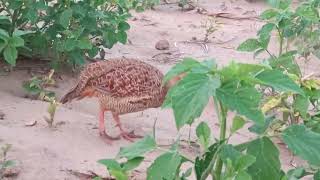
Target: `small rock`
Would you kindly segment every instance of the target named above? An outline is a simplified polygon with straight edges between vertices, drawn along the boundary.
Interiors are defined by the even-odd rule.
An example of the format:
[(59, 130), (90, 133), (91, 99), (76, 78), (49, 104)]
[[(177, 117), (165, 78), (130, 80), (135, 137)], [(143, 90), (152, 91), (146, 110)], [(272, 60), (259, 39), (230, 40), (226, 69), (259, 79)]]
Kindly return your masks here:
[(170, 46), (168, 41), (166, 40), (161, 40), (157, 42), (155, 46), (156, 49), (159, 50), (168, 50)]
[(33, 120), (24, 124), (26, 125), (24, 126), (31, 127), (37, 124), (37, 121), (36, 120)]

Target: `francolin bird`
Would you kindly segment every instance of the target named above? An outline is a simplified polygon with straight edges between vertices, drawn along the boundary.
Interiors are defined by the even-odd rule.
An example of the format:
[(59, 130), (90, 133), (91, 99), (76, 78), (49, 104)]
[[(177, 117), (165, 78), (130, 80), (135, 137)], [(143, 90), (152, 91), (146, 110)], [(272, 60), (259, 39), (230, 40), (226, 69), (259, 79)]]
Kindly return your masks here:
[[(134, 138), (140, 138), (141, 136), (136, 135), (132, 132), (128, 133), (122, 127), (119, 117), (119, 115), (135, 112), (142, 111), (149, 108), (156, 108), (161, 106), (164, 100), (169, 88), (176, 84), (181, 79), (182, 75), (177, 76), (173, 78), (164, 85), (162, 85), (163, 75), (158, 69), (146, 63), (135, 59), (117, 58), (87, 64), (80, 74), (78, 82), (67, 94), (62, 97), (61, 102), (63, 104), (71, 101), (75, 99), (79, 100), (85, 97), (98, 97), (100, 105), (99, 118), (99, 134), (106, 142), (110, 144), (112, 140), (118, 139), (122, 137), (130, 141)], [(116, 137), (111, 137), (105, 132), (104, 115), (105, 111), (111, 111), (113, 118), (120, 130), (120, 136)]]

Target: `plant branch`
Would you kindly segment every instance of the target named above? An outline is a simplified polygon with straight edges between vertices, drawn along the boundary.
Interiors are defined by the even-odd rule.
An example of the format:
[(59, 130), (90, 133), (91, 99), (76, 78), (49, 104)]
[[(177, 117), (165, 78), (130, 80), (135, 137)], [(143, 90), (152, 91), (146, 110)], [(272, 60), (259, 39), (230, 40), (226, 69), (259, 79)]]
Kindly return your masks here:
[[(226, 136), (226, 123), (227, 125), (226, 118), (226, 114), (227, 110), (225, 109), (221, 103), (222, 102), (217, 101), (217, 99), (215, 99), (215, 105), (217, 110), (220, 109), (219, 113), (217, 114), (221, 114), (217, 117), (219, 117), (220, 127), (220, 138), (219, 136), (220, 141), (225, 140)], [(215, 170), (216, 180), (220, 180), (221, 179), (221, 175), (223, 164), (222, 159), (221, 161), (220, 157), (217, 157), (217, 162)]]
[(283, 45), (283, 41), (284, 39), (280, 30), (278, 26), (277, 28), (280, 40), (279, 51), (279, 57), (282, 53)]

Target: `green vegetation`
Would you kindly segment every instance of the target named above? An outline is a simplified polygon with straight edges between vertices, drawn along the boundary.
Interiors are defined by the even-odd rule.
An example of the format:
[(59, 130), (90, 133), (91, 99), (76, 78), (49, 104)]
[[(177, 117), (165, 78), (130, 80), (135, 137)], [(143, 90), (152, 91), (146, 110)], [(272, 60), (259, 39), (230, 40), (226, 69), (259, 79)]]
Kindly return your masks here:
[(55, 68), (62, 63), (67, 63), (73, 66), (84, 64), (86, 57), (94, 57), (104, 48), (111, 48), (118, 42), (123, 43), (127, 43), (127, 31), (131, 26), (126, 22), (130, 16), (129, 9), (135, 9), (140, 11), (157, 3), (157, 0), (134, 0), (130, 1), (120, 0), (111, 1), (105, 0), (85, 0), (81, 1), (65, 0), (0, 0), (1, 11), (0, 22), (0, 52), (6, 62), (14, 66), (18, 57), (21, 56), (36, 59), (49, 59)]
[[(319, 57), (319, 0), (303, 1), (294, 11), (290, 7), (291, 1), (287, 0), (280, 1), (268, 1), (274, 6), (261, 14), (261, 18), (267, 22), (258, 32), (256, 38), (251, 38), (240, 44), (238, 48), (239, 51), (253, 52), (255, 57), (265, 52), (270, 56), (258, 64), (249, 64), (233, 62), (224, 67), (219, 67), (213, 59), (200, 62), (191, 58), (186, 58), (174, 67), (165, 75), (164, 82), (177, 75), (184, 73), (188, 73), (181, 81), (168, 92), (163, 107), (173, 109), (177, 129), (193, 124), (196, 118), (200, 117), (209, 100), (213, 98), (215, 105), (215, 111), (218, 117), (220, 126), (220, 136), (212, 139), (210, 124), (202, 122), (196, 127), (196, 134), (203, 151), (194, 159), (190, 159), (179, 150), (179, 138), (171, 148), (165, 150), (156, 145), (154, 137), (148, 136), (127, 147), (122, 147), (116, 159), (98, 161), (106, 166), (111, 175), (120, 180), (127, 180), (128, 169), (123, 167), (132, 160), (135, 168), (142, 162), (145, 153), (155, 150), (160, 150), (164, 153), (157, 157), (147, 170), (147, 179), (187, 179), (193, 172), (197, 180), (204, 180), (210, 177), (216, 180), (236, 179), (241, 180), (259, 179), (264, 180), (280, 180), (299, 179), (308, 175), (319, 180), (320, 168), (320, 130), (319, 102), (320, 81), (311, 75), (304, 75), (296, 59), (303, 59), (307, 62), (311, 55)], [(310, 166), (304, 167), (297, 167), (286, 172), (282, 169), (277, 144), (273, 143), (272, 138), (280, 138), (292, 153), (307, 161)], [(249, 131), (257, 135), (255, 139), (239, 144), (230, 144), (229, 139), (239, 130), (243, 128), (246, 123), (250, 123)], [(273, 31), (278, 35), (279, 50), (275, 55), (268, 48)], [(236, 113), (232, 120), (231, 129), (227, 128), (227, 118), (231, 111)], [(188, 163), (193, 167), (182, 173), (181, 165)], [(124, 164), (118, 163), (123, 159), (128, 160)]]

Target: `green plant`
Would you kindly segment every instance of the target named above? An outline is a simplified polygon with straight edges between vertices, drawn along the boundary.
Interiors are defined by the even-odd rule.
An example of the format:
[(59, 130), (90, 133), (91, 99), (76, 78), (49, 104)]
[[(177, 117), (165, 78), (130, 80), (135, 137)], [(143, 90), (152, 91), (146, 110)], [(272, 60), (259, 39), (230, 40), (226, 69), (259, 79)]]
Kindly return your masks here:
[(31, 58), (49, 59), (55, 67), (62, 62), (66, 62), (74, 66), (83, 64), (86, 57), (95, 57), (99, 51), (104, 48), (112, 48), (117, 42), (126, 43), (127, 39), (126, 31), (131, 27), (126, 21), (130, 17), (129, 10), (131, 9), (142, 10), (158, 2), (154, 0), (118, 0), (114, 1), (100, 0), (85, 0), (81, 1), (67, 0), (51, 0), (47, 1), (41, 0), (1, 0), (0, 3), (0, 51), (3, 56), (5, 61), (14, 66), (19, 55)]
[(47, 114), (48, 112), (49, 117), (45, 116), (44, 117), (45, 120), (48, 124), (50, 128), (53, 126), (54, 119), (57, 107), (61, 104), (56, 100), (56, 98), (55, 97), (51, 97), (45, 96), (44, 100), (50, 103), (49, 104), (49, 105), (47, 109)]
[[(147, 179), (186, 179), (190, 172), (180, 172), (181, 165), (185, 163), (192, 164), (197, 180), (205, 180), (210, 176), (215, 180), (226, 179), (285, 179), (289, 177), (281, 168), (278, 148), (272, 141), (272, 137), (279, 137), (287, 144), (290, 150), (313, 165), (313, 169), (306, 174), (315, 173), (320, 166), (320, 157), (318, 151), (320, 139), (320, 134), (312, 131), (304, 125), (294, 125), (288, 126), (284, 130), (271, 135), (268, 132), (276, 118), (272, 116), (265, 116), (262, 109), (262, 93), (258, 91), (263, 87), (272, 87), (276, 93), (291, 93), (297, 95), (305, 96), (304, 92), (289, 76), (278, 70), (262, 64), (246, 64), (233, 62), (225, 67), (219, 69), (214, 60), (207, 60), (200, 63), (192, 58), (187, 58), (169, 71), (164, 78), (164, 82), (181, 73), (188, 73), (176, 86), (169, 90), (163, 106), (172, 108), (175, 116), (176, 127), (179, 129), (188, 124), (193, 124), (195, 119), (200, 116), (209, 99), (213, 98), (220, 125), (220, 137), (212, 139), (207, 123), (202, 122), (197, 126), (197, 137), (204, 150), (194, 159), (190, 159), (179, 151), (179, 141), (167, 150), (157, 147), (153, 138), (149, 136), (128, 147), (121, 149), (117, 157), (129, 160), (140, 157), (145, 153), (158, 149), (164, 151), (147, 170)], [(249, 121), (253, 124), (249, 129), (252, 133), (258, 134), (256, 138), (247, 142), (239, 144), (229, 144), (229, 139)], [(231, 129), (227, 129), (227, 118), (230, 111), (234, 111), (237, 115), (232, 120)], [(110, 173), (111, 165), (106, 163)]]
[[(212, 139), (209, 126), (202, 121), (195, 130), (199, 142), (202, 146), (202, 152), (193, 159), (183, 155), (179, 149), (179, 140), (169, 149), (163, 149), (155, 145), (155, 140), (147, 140), (153, 144), (145, 143), (148, 137), (130, 146), (121, 149), (116, 160), (123, 158), (130, 159), (143, 156), (144, 153), (159, 149), (165, 152), (155, 159), (147, 171), (147, 179), (187, 179), (193, 169), (197, 180), (204, 180), (210, 177), (216, 180), (228, 179), (245, 180), (255, 179), (268, 180), (272, 179), (279, 180), (300, 179), (306, 176), (312, 176), (315, 180), (320, 178), (320, 151), (319, 102), (320, 81), (310, 75), (305, 76), (296, 61), (299, 56), (307, 60), (311, 53), (316, 54), (317, 50), (316, 40), (319, 26), (319, 18), (318, 11), (319, 1), (313, 0), (301, 3), (295, 11), (290, 10), (290, 0), (269, 1), (275, 7), (262, 13), (261, 18), (268, 21), (259, 31), (256, 38), (249, 39), (238, 46), (239, 51), (254, 52), (255, 57), (264, 51), (271, 56), (259, 64), (247, 64), (234, 62), (220, 69), (214, 60), (197, 61), (191, 58), (186, 58), (180, 63), (173, 67), (164, 77), (164, 82), (181, 73), (187, 74), (177, 85), (170, 89), (166, 97), (163, 107), (173, 109), (177, 130), (184, 126), (193, 124), (196, 118), (200, 117), (210, 98), (214, 101), (215, 109), (220, 125), (220, 136)], [(279, 138), (285, 143), (291, 152), (308, 162), (308, 166), (295, 168), (285, 172), (282, 168), (277, 144), (273, 143), (273, 138)], [(230, 144), (229, 140), (239, 129), (243, 128), (246, 123), (250, 123), (249, 131), (257, 135), (255, 139), (239, 144)], [(277, 56), (268, 49), (271, 35), (274, 31), (278, 34), (279, 50)], [(226, 129), (230, 110), (235, 112), (230, 129)], [(184, 162), (194, 167), (182, 173), (180, 169)], [(300, 48), (301, 39), (307, 45), (305, 49)]]
[(219, 25), (215, 18), (214, 17), (210, 17), (210, 18), (203, 22), (201, 26), (201, 27), (205, 29), (205, 34), (203, 40), (204, 42), (208, 42), (210, 41), (209, 39), (212, 34), (216, 31), (218, 30), (219, 26)]
[(26, 81), (23, 85), (24, 90), (32, 97), (35, 97), (36, 99), (44, 101), (49, 102), (49, 106), (48, 107), (47, 112), (49, 116), (44, 116), (45, 121), (48, 123), (49, 127), (52, 127), (54, 120), (56, 109), (60, 103), (56, 101), (55, 93), (54, 92), (47, 89), (48, 87), (53, 86), (55, 85), (55, 81), (53, 78), (54, 72), (53, 68), (48, 74), (42, 77), (41, 78), (36, 76), (32, 77), (29, 81)]
[[(320, 125), (318, 116), (319, 112), (318, 102), (320, 89), (319, 80), (309, 75), (304, 75), (303, 70), (297, 63), (298, 59), (304, 59), (307, 64), (312, 54), (319, 58), (319, 43), (318, 38), (320, 37), (319, 30), (319, 10), (320, 3), (316, 0), (311, 0), (301, 3), (295, 10), (291, 10), (290, 5), (291, 1), (287, 0), (287, 1), (282, 0), (282, 1), (273, 2), (274, 8), (266, 10), (261, 14), (261, 18), (268, 22), (258, 31), (258, 38), (251, 38), (242, 43), (237, 49), (240, 51), (254, 52), (254, 56), (256, 56), (265, 50), (271, 57), (263, 61), (263, 63), (285, 73), (298, 83), (301, 88), (304, 92), (305, 96), (286, 93), (278, 94), (280, 93), (269, 93), (271, 89), (265, 88), (261, 90), (269, 99), (265, 102), (268, 107), (266, 111), (280, 111), (283, 115), (283, 119), (278, 123), (285, 124), (299, 123), (299, 121), (303, 121), (307, 127), (319, 132)], [(275, 55), (267, 49), (268, 47), (271, 35), (274, 30), (277, 33), (279, 41), (279, 48), (278, 55)]]
[(1, 147), (0, 162), (0, 177), (1, 179), (4, 178), (5, 173), (6, 169), (10, 168), (14, 166), (15, 166), (15, 162), (12, 160), (8, 160), (7, 158), (7, 154), (10, 150), (11, 149), (11, 145), (7, 144)]
[(34, 97), (40, 100), (46, 100), (46, 97), (54, 97), (55, 95), (55, 93), (53, 91), (47, 90), (47, 87), (53, 86), (55, 85), (55, 81), (52, 77), (54, 73), (54, 70), (50, 70), (49, 74), (47, 76), (43, 76), (42, 78), (35, 76), (33, 77), (29, 80), (25, 82), (24, 81), (23, 87), (26, 92), (33, 97)]

